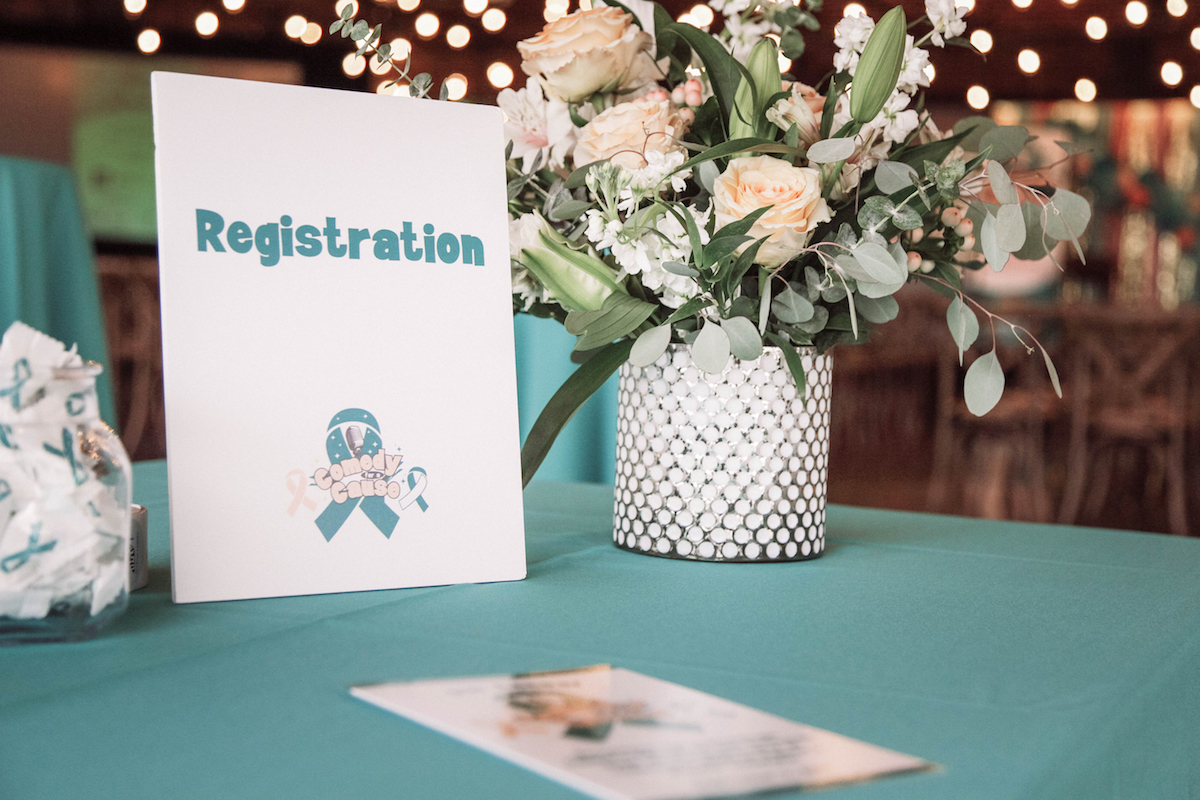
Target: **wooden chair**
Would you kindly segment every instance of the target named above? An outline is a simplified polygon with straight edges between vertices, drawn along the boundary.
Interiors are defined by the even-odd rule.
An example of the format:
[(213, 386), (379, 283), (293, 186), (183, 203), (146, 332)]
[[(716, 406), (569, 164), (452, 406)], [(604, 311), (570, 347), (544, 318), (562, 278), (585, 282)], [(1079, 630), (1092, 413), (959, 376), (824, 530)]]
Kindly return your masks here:
[(1196, 312), (1133, 311), (1104, 307), (1078, 307), (1063, 317), (1072, 367), (1071, 428), (1066, 482), (1058, 522), (1071, 525), (1081, 517), (1095, 519), (1103, 510), (1120, 452), (1141, 451), (1149, 460), (1143, 479), (1142, 497), (1162, 492), (1170, 532), (1181, 536), (1189, 533), (1185, 450), (1190, 406), (1187, 351), (1200, 330), (1200, 315)]

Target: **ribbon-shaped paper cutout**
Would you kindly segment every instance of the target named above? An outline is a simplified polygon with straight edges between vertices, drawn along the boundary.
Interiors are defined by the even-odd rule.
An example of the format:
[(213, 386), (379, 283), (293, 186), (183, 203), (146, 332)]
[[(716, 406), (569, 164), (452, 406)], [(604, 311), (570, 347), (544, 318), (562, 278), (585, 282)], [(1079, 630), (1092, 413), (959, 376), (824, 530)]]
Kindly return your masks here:
[(0, 560), (0, 570), (7, 574), (23, 566), (30, 561), (33, 555), (53, 550), (57, 543), (56, 539), (43, 544), (39, 543), (41, 523), (37, 523), (33, 528), (26, 549), (12, 554)]
[(68, 415), (72, 417), (82, 415), (87, 408), (87, 392), (74, 392), (68, 396), (65, 404), (65, 408)]
[[(315, 522), (328, 542), (337, 533), (356, 507), (360, 507), (369, 520), (389, 539), (399, 519), (398, 515), (386, 504), (381, 496), (350, 498), (343, 503), (330, 502)], [(326, 440), (327, 454), (332, 465), (355, 457), (340, 428), (343, 423), (356, 422), (363, 424), (366, 429), (357, 457), (364, 455), (374, 455), (382, 449), (382, 442), (378, 433), (378, 425), (373, 415), (362, 409), (346, 409), (334, 416), (329, 425), (329, 433)]]
[(74, 458), (74, 438), (68, 428), (62, 428), (62, 450), (56, 449), (47, 443), (43, 444), (44, 449), (50, 453), (66, 459), (71, 466), (73, 478), (76, 485), (82, 485), (87, 479), (87, 472), (85, 467)]
[(308, 486), (308, 477), (301, 470), (292, 470), (288, 475), (286, 481), (287, 490), (293, 494), (293, 500), (287, 511), (289, 516), (293, 516), (302, 504), (311, 511), (316, 511), (316, 504), (311, 498), (307, 498), (306, 494)]
[(14, 364), (13, 373), (13, 384), (6, 388), (0, 388), (0, 398), (9, 397), (13, 408), (16, 412), (21, 410), (20, 393), (27, 381), (32, 377), (32, 372), (27, 358), (21, 358)]
[(0, 445), (1, 445), (9, 449), (19, 449), (17, 445), (12, 442), (9, 438), (12, 432), (12, 427), (6, 424), (0, 423)]
[(5, 480), (0, 478), (0, 502), (12, 495), (12, 489), (10, 484)]
[(398, 501), (403, 510), (415, 501), (423, 512), (428, 510), (428, 503), (424, 500), (422, 495), (428, 484), (427, 472), (421, 467), (412, 467), (407, 474), (407, 482), (410, 490), (403, 496)]

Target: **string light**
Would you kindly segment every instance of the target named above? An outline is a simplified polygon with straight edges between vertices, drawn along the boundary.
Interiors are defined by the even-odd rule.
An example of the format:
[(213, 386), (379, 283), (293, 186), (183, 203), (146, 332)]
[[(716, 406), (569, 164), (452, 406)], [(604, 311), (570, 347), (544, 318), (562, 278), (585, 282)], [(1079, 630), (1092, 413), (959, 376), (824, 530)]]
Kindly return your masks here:
[(1074, 7), (1078, 2), (1078, 0), (1060, 0), (1064, 5), (1070, 7)]
[(1026, 74), (1033, 74), (1037, 72), (1040, 67), (1040, 58), (1037, 52), (1030, 49), (1025, 49), (1020, 51), (1017, 59), (1019, 68)]
[(989, 94), (985, 88), (978, 85), (974, 85), (969, 88), (966, 95), (968, 104), (973, 108), (977, 110), (981, 110), (989, 105), (990, 99)]
[(445, 82), (448, 92), (448, 99), (453, 100), (460, 100), (466, 95), (468, 84), (466, 77), (460, 73), (454, 73), (446, 78)]
[(506, 17), (505, 12), (497, 8), (490, 8), (482, 15), (481, 22), (482, 26), (489, 32), (497, 32), (504, 28), (506, 21)]
[(843, 17), (860, 16), (866, 16), (866, 9), (860, 3), (848, 3), (843, 10)]
[(315, 22), (307, 22), (305, 30), (300, 39), (305, 45), (312, 45), (319, 42), (324, 32), (322, 26)]
[(977, 29), (970, 35), (970, 42), (976, 49), (982, 53), (990, 52), (994, 44), (992, 35), (986, 29)]
[(420, 0), (398, 0), (398, 6), (402, 11), (411, 12), (419, 8)]
[(436, 35), (440, 27), (440, 20), (435, 14), (427, 12), (420, 15), (415, 22), (415, 29), (418, 35), (423, 38), (429, 39)]
[(140, 51), (146, 54), (150, 54), (155, 52), (159, 49), (161, 42), (161, 38), (157, 31), (153, 29), (145, 29), (137, 36), (137, 45)]
[(1132, 0), (1126, 6), (1125, 11), (1125, 15), (1128, 22), (1133, 26), (1138, 27), (1144, 24), (1148, 19), (1148, 7), (1140, 0)]
[(924, 68), (923, 71), (927, 78), (930, 83), (932, 83), (936, 76), (936, 70), (932, 63), (927, 63)]
[(1182, 17), (1187, 13), (1188, 7), (1186, 0), (1167, 0), (1166, 7), (1169, 14), (1174, 17)]
[(356, 16), (359, 9), (359, 5), (357, 0), (338, 0), (335, 4), (335, 14), (340, 17), (344, 8), (348, 5), (352, 8), (351, 16)]
[(219, 20), (214, 12), (206, 11), (199, 14), (195, 20), (195, 27), (200, 36), (207, 38), (212, 36), (217, 32), (219, 25)]
[(1200, 85), (1194, 85), (1189, 94), (1189, 100), (1194, 107), (1200, 110)]
[(1092, 102), (1095, 98), (1097, 93), (1097, 89), (1094, 82), (1086, 78), (1081, 78), (1075, 84), (1074, 90), (1076, 98), (1085, 103)]
[(376, 75), (382, 75), (388, 73), (391, 69), (387, 61), (382, 62), (372, 54), (367, 60), (371, 72)]
[(1196, 27), (1191, 31), (1190, 38), (1190, 44), (1195, 49), (1200, 50), (1200, 27)]
[(963, 8), (967, 12), (973, 11), (976, 4), (976, 0), (956, 0), (955, 7), (958, 8)]
[(357, 77), (363, 73), (366, 68), (366, 59), (351, 51), (343, 58), (342, 67), (345, 74), (350, 77)]
[(460, 49), (464, 47), (469, 43), (471, 34), (469, 29), (462, 25), (453, 25), (447, 30), (446, 37), (447, 42), (453, 49)]
[(708, 5), (698, 4), (691, 9), (691, 15), (698, 27), (705, 27), (711, 25), (714, 20), (714, 14), (712, 10)]
[(146, 0), (124, 0), (124, 6), (125, 10), (128, 14), (136, 16), (142, 13), (146, 7)]
[(284, 22), (284, 30), (286, 35), (290, 38), (296, 39), (301, 37), (307, 28), (308, 22), (305, 17), (298, 15), (292, 15)]
[(1014, 6), (1020, 9), (1026, 9), (1030, 7), (1032, 3), (1032, 0), (1011, 0)]
[(245, 0), (223, 0), (223, 5), (226, 10), (232, 13), (238, 13), (245, 7)]
[(1167, 61), (1162, 66), (1160, 72), (1161, 77), (1164, 83), (1169, 86), (1176, 86), (1180, 84), (1183, 78), (1183, 71), (1181, 66), (1177, 62), (1171, 61)]
[(463, 6), (466, 13), (472, 16), (479, 16), (485, 11), (488, 5), (488, 0), (463, 0)]
[(1085, 31), (1088, 37), (1096, 41), (1104, 39), (1107, 34), (1107, 23), (1100, 17), (1093, 16), (1088, 19), (1085, 24)]
[(402, 61), (408, 57), (412, 50), (411, 44), (407, 39), (400, 37), (390, 41), (392, 58), (398, 61)]
[(508, 87), (512, 82), (514, 78), (514, 73), (511, 67), (507, 64), (503, 62), (494, 62), (488, 68), (486, 74), (489, 82), (494, 88), (501, 89)]
[(778, 65), (781, 74), (785, 74), (789, 72), (792, 66), (792, 59), (787, 58), (781, 51), (777, 56)]

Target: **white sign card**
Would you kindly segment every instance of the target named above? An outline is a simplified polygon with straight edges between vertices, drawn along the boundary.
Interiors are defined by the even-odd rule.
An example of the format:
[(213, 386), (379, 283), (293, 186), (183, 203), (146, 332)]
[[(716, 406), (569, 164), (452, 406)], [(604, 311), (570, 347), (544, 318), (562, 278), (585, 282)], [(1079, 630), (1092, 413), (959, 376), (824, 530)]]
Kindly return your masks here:
[(492, 753), (587, 794), (608, 800), (688, 800), (814, 789), (869, 780), (897, 773), (938, 769), (935, 763), (783, 718), (703, 692), (632, 671), (601, 666), (558, 672), (390, 683), (353, 687), (350, 692), (356, 697)]
[(173, 596), (176, 603), (522, 579), (525, 562), (501, 113), (492, 107), (157, 72), (152, 76), (171, 534)]

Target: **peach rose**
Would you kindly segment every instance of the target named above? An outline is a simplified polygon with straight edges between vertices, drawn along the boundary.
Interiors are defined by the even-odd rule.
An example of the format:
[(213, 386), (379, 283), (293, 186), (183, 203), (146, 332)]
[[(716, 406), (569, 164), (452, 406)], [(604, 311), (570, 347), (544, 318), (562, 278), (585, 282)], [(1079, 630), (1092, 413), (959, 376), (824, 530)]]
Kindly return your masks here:
[(713, 200), (717, 228), (741, 219), (763, 206), (773, 206), (755, 222), (748, 235), (756, 239), (769, 237), (758, 251), (756, 262), (767, 267), (779, 266), (795, 256), (805, 247), (816, 225), (831, 220), (830, 210), (822, 196), (820, 171), (812, 168), (798, 168), (786, 161), (768, 155), (733, 159), (725, 171), (714, 181)]
[(539, 80), (549, 94), (563, 101), (578, 102), (599, 91), (611, 91), (622, 87), (626, 80), (641, 73), (634, 63), (654, 44), (651, 36), (632, 24), (632, 16), (615, 7), (603, 6), (588, 10), (580, 10), (547, 24), (537, 36), (517, 43), (522, 60), (521, 68), (526, 74)]
[(611, 107), (598, 115), (579, 131), (577, 143), (573, 155), (576, 166), (607, 159), (620, 166), (630, 169), (638, 169), (648, 166), (643, 154), (654, 150), (664, 154), (684, 150), (678, 140), (685, 134), (690, 123), (690, 115), (685, 115), (667, 99), (647, 96)]

